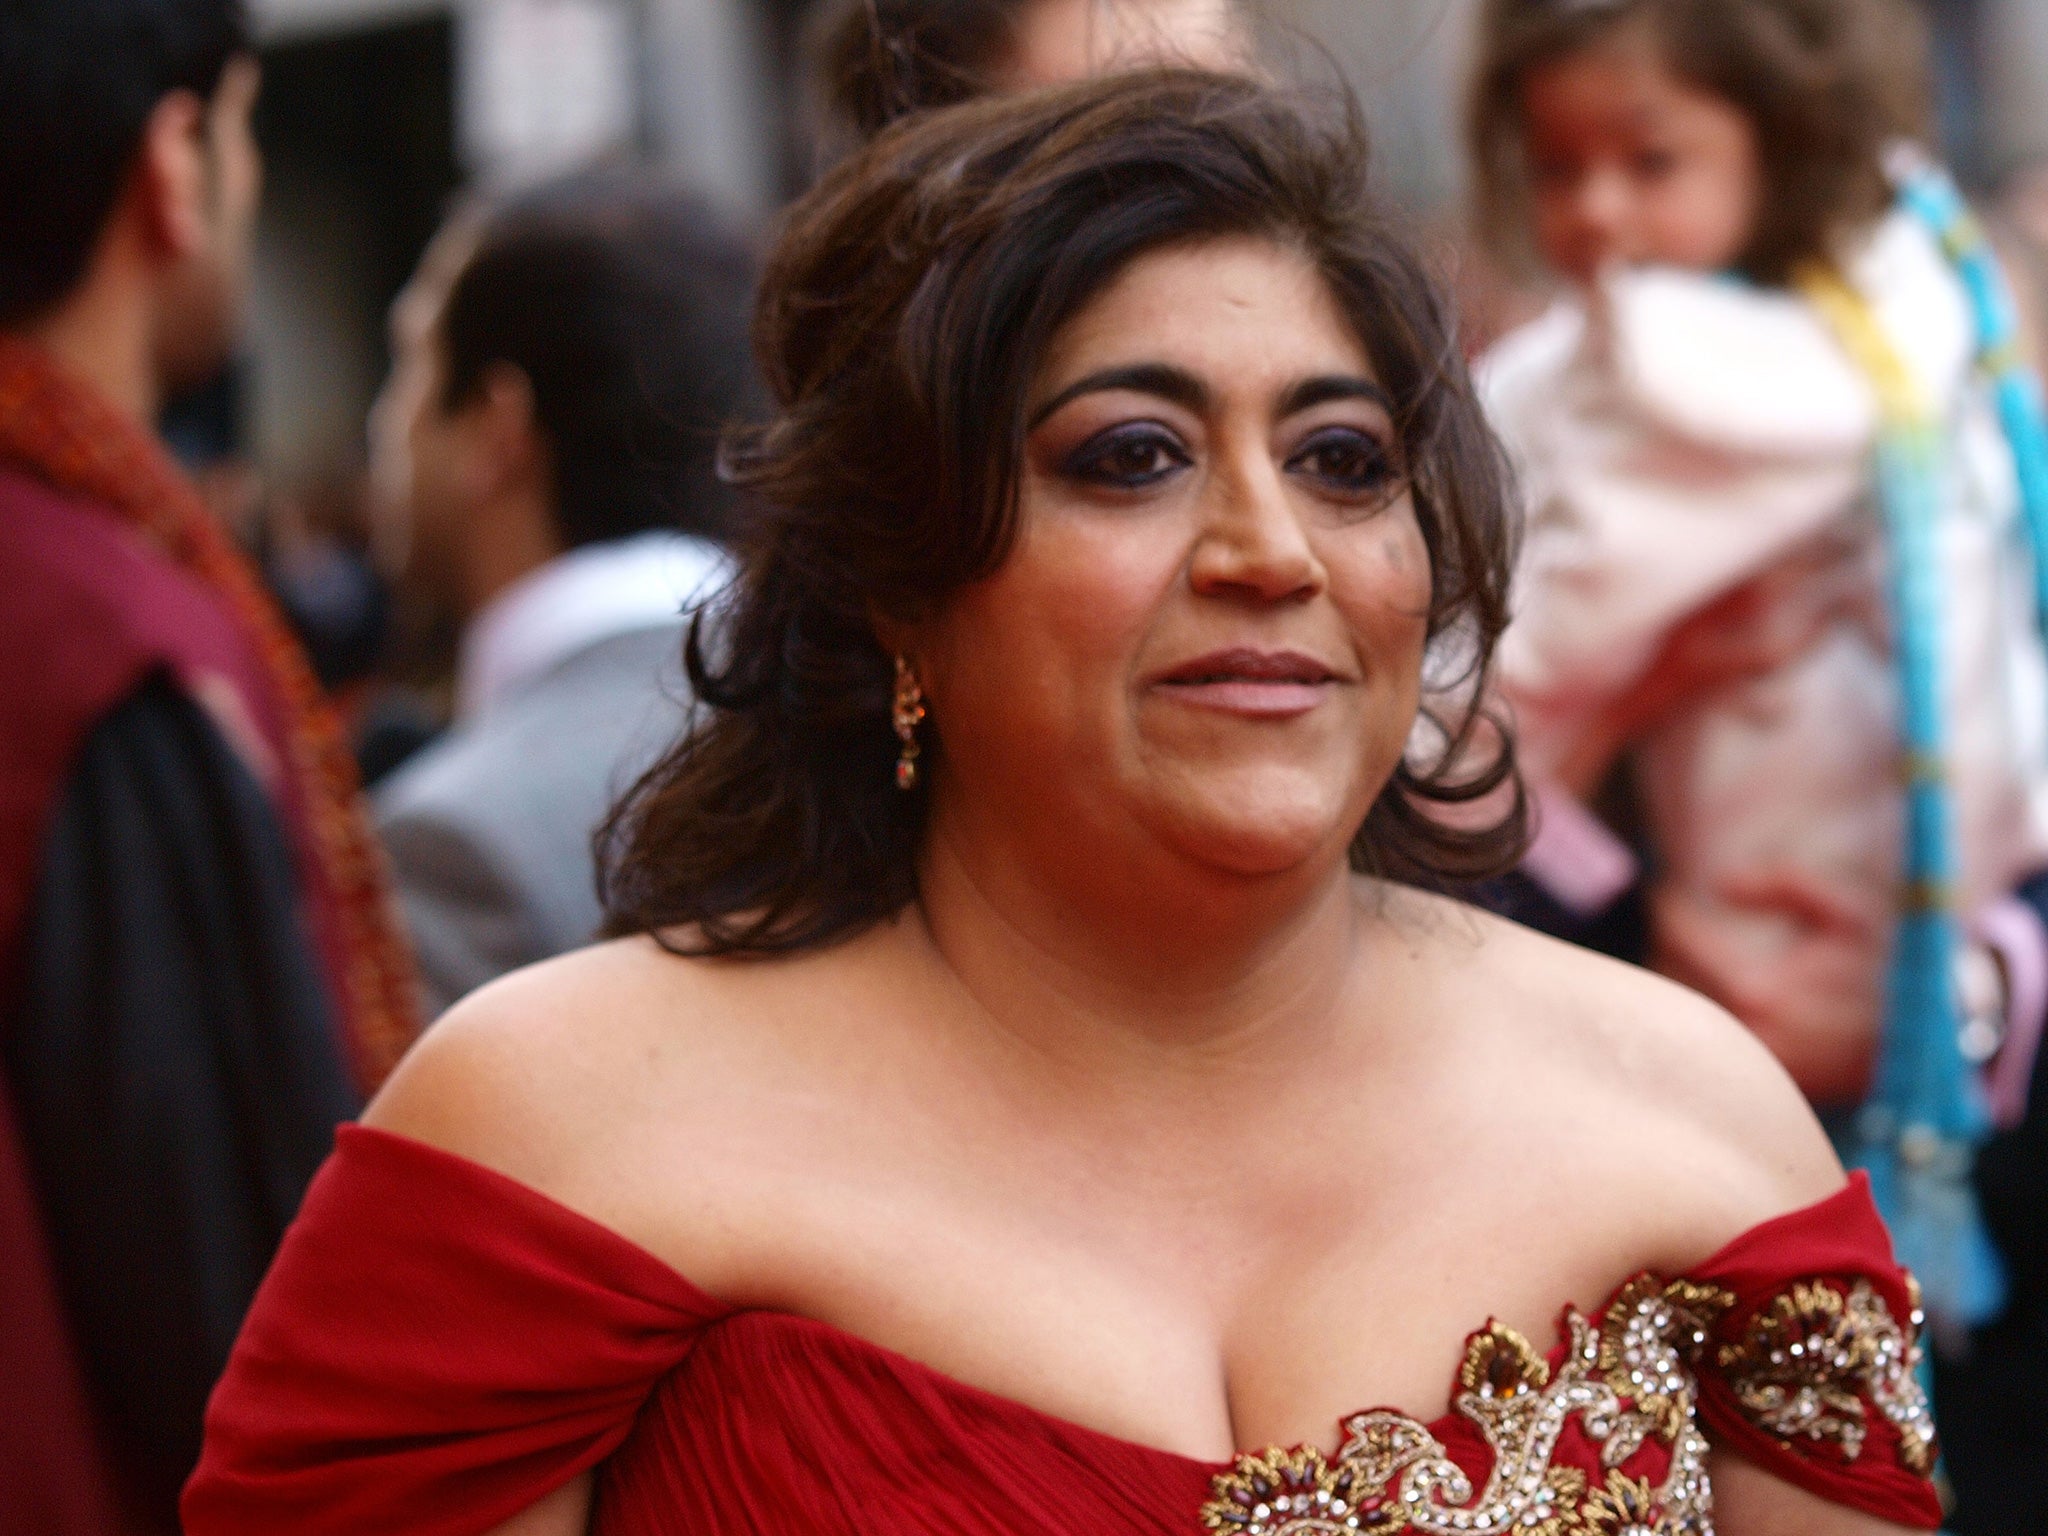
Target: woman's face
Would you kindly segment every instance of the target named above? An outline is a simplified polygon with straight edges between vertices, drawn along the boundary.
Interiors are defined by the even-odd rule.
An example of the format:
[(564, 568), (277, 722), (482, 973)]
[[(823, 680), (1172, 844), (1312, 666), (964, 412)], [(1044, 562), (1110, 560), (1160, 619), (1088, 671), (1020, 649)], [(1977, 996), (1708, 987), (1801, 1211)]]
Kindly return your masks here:
[(1260, 239), (1234, 238), (1139, 257), (1056, 335), (1031, 392), (1016, 547), (997, 573), (961, 591), (908, 641), (942, 742), (936, 809), (1074, 843), (1136, 829), (1187, 857), (1242, 876), (1280, 873), (1316, 860), (1339, 860), (1401, 756), (1416, 714), (1431, 592), (1431, 569), (1376, 370), (1313, 266), (1301, 255)]

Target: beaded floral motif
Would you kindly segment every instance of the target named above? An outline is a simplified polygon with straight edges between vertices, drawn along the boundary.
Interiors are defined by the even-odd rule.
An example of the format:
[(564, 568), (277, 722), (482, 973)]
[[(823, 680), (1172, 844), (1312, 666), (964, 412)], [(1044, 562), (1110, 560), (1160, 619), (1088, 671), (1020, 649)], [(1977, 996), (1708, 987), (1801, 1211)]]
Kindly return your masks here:
[(1937, 1444), (1931, 1411), (1916, 1375), (1921, 1353), (1916, 1339), (1923, 1320), (1915, 1287), (1908, 1324), (1903, 1328), (1869, 1281), (1859, 1280), (1846, 1291), (1832, 1282), (1817, 1280), (1791, 1286), (1757, 1314), (1741, 1341), (1722, 1347), (1719, 1361), (1747, 1418), (1786, 1445), (1800, 1439), (1833, 1448), (1846, 1463), (1860, 1458), (1868, 1430), (1866, 1398), (1898, 1431), (1900, 1463), (1923, 1476), (1934, 1467)]
[[(1716, 1365), (1745, 1417), (1788, 1446), (1799, 1440), (1853, 1463), (1864, 1453), (1872, 1408), (1895, 1428), (1902, 1466), (1926, 1476), (1937, 1458), (1933, 1420), (1916, 1375), (1922, 1315), (1917, 1288), (1908, 1276), (1911, 1314), (1903, 1327), (1870, 1281), (1807, 1280), (1790, 1285), (1757, 1311), (1737, 1341), (1710, 1347), (1736, 1299), (1720, 1287), (1642, 1276), (1619, 1291), (1596, 1325), (1573, 1309), (1563, 1314), (1563, 1355), (1555, 1368), (1513, 1329), (1495, 1322), (1470, 1338), (1458, 1377), (1454, 1414), (1478, 1430), (1492, 1454), (1492, 1468), (1479, 1488), (1427, 1425), (1383, 1409), (1350, 1417), (1334, 1458), (1310, 1447), (1243, 1457), (1215, 1480), (1201, 1520), (1208, 1531), (1231, 1536), (1714, 1536), (1706, 1441), (1695, 1420), (1699, 1366)], [(1598, 1474), (1555, 1462), (1560, 1441), (1574, 1420), (1598, 1459)]]
[[(1215, 1479), (1201, 1518), (1206, 1529), (1229, 1536), (1334, 1536), (1350, 1532), (1454, 1536), (1713, 1536), (1705, 1441), (1693, 1421), (1694, 1364), (1732, 1296), (1688, 1281), (1667, 1285), (1646, 1277), (1623, 1289), (1596, 1325), (1574, 1309), (1564, 1313), (1565, 1350), (1555, 1370), (1518, 1332), (1497, 1322), (1471, 1337), (1460, 1373), (1454, 1412), (1477, 1428), (1492, 1452), (1492, 1468), (1480, 1489), (1424, 1424), (1385, 1409), (1356, 1415), (1344, 1421), (1345, 1439), (1334, 1459), (1308, 1448), (1243, 1457)], [(1559, 1441), (1573, 1420), (1599, 1450), (1606, 1481), (1595, 1487), (1579, 1468), (1554, 1464)], [(1668, 1452), (1668, 1468), (1659, 1482), (1626, 1474), (1621, 1465), (1652, 1442)]]

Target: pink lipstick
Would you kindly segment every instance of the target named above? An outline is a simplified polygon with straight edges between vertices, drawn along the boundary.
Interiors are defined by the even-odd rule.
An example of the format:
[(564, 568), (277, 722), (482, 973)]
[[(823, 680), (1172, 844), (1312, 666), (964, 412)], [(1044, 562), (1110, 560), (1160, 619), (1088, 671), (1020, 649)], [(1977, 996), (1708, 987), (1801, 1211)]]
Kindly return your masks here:
[(1179, 701), (1198, 707), (1251, 718), (1282, 719), (1297, 716), (1315, 708), (1341, 679), (1327, 664), (1299, 651), (1267, 651), (1239, 647), (1212, 652), (1175, 667), (1158, 677), (1155, 685)]

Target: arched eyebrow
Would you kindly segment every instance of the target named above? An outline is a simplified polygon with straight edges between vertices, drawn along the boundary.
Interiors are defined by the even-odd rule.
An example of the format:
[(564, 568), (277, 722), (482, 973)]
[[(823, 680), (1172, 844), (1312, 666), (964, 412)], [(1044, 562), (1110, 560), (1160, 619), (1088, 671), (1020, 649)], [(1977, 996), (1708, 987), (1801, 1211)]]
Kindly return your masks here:
[(1331, 375), (1307, 379), (1292, 387), (1282, 399), (1280, 413), (1282, 419), (1334, 400), (1363, 399), (1378, 405), (1391, 416), (1393, 412), (1393, 403), (1386, 391), (1371, 379), (1355, 376)]
[[(1198, 414), (1208, 411), (1212, 395), (1202, 381), (1184, 370), (1166, 364), (1148, 363), (1101, 370), (1076, 381), (1037, 409), (1029, 418), (1028, 429), (1033, 429), (1076, 398), (1095, 392), (1126, 391), (1157, 396)], [(1378, 384), (1364, 376), (1328, 375), (1306, 379), (1290, 388), (1281, 401), (1280, 416), (1284, 418), (1333, 400), (1366, 399), (1392, 414), (1392, 401)]]
[(1211, 398), (1208, 388), (1192, 374), (1166, 364), (1148, 363), (1106, 369), (1086, 376), (1067, 387), (1032, 413), (1028, 425), (1032, 430), (1074, 399), (1090, 393), (1113, 391), (1126, 391), (1154, 395), (1199, 414), (1207, 411)]

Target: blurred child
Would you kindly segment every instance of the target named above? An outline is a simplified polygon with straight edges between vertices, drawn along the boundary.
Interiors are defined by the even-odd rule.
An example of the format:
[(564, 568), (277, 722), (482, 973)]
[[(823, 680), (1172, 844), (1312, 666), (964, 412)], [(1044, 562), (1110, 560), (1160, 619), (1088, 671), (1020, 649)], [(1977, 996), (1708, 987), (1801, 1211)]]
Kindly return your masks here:
[[(2048, 477), (2023, 497), (2019, 469), (2044, 465), (2038, 390), (2010, 356), (2011, 322), (1989, 254), (1940, 172), (1911, 146), (1924, 126), (1917, 18), (1894, 0), (1488, 0), (1471, 122), (1484, 210), (1496, 239), (1536, 253), (1568, 286), (1550, 312), (1497, 345), (1483, 368), (1490, 407), (1522, 474), (1530, 518), (1517, 617), (1500, 657), (1533, 778), (1583, 795), (1619, 757), (1630, 762), (1649, 848), (1652, 961), (1743, 1015), (1822, 1105), (1854, 1105), (1872, 1083), (1899, 1120), (1860, 1126), (1915, 1165), (1974, 1136), (1961, 1054), (1987, 1054), (2006, 1024), (2038, 1036), (2048, 985), (2040, 918), (2010, 896), (2048, 864), (2048, 666), (2039, 632), (2036, 533), (2048, 528)], [(1732, 595), (1774, 583), (1798, 639), (1757, 667), (1673, 678), (1674, 637)], [(1997, 1287), (1954, 1270), (1935, 1279), (1962, 1316), (1982, 1315)], [(2023, 1108), (2032, 1048), (2009, 1040), (1998, 1090)], [(2001, 957), (1960, 936), (1971, 918)], [(1745, 604), (1749, 622), (1785, 624)]]

